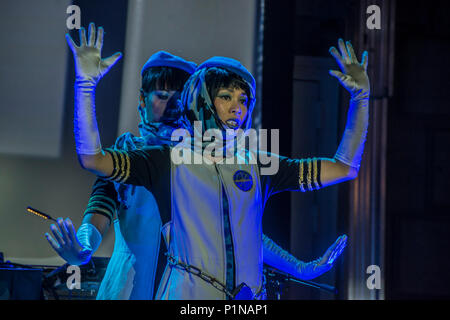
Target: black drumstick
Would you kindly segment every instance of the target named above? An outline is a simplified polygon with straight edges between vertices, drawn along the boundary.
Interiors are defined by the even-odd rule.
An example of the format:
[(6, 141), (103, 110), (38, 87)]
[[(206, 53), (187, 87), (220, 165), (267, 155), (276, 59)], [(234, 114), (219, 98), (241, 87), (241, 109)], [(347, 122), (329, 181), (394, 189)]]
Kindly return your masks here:
[(49, 215), (42, 212), (29, 206), (28, 206), (26, 210), (30, 213), (31, 213), (37, 216), (46, 220), (51, 220), (57, 222), (56, 220)]

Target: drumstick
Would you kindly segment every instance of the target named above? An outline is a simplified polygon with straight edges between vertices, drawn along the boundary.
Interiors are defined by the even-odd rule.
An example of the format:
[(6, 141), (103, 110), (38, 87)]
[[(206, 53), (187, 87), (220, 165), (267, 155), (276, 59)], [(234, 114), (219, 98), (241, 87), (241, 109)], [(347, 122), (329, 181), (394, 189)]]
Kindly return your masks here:
[(57, 222), (56, 220), (49, 215), (42, 212), (29, 206), (28, 206), (26, 210), (31, 213), (36, 215), (37, 216), (46, 220), (52, 220), (56, 222)]

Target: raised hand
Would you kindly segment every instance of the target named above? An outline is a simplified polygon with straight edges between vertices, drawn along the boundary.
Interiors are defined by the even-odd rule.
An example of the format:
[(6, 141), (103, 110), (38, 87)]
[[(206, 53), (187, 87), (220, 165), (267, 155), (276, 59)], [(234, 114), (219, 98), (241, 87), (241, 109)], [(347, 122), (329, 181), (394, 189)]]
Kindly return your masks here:
[(361, 64), (359, 63), (357, 57), (351, 44), (348, 40), (345, 44), (342, 39), (339, 39), (338, 44), (340, 50), (340, 54), (334, 46), (329, 49), (330, 53), (336, 60), (342, 72), (334, 70), (329, 71), (330, 75), (336, 77), (339, 81), (350, 93), (352, 97), (354, 97), (359, 94), (369, 94), (370, 90), (370, 85), (367, 73), (368, 59), (368, 55), (367, 51), (364, 51)]
[(57, 223), (58, 227), (52, 223), (51, 227), (50, 227), (55, 239), (50, 235), (46, 232), (45, 236), (52, 247), (62, 258), (72, 265), (81, 265), (87, 263), (90, 259), (92, 254), (92, 250), (90, 248), (86, 248), (81, 245), (78, 239), (73, 225), (70, 219), (67, 218), (65, 221), (61, 218), (57, 218)]
[(66, 34), (66, 39), (70, 48), (74, 55), (76, 74), (76, 81), (90, 81), (96, 84), (123, 55), (119, 52), (118, 52), (107, 58), (101, 59), (101, 53), (103, 42), (104, 29), (101, 27), (98, 28), (97, 40), (96, 37), (96, 32), (94, 23), (90, 23), (89, 27), (88, 42), (86, 38), (86, 33), (84, 28), (80, 28), (79, 32), (80, 38), (80, 46), (77, 46), (69, 34)]
[(336, 240), (334, 244), (329, 247), (326, 252), (322, 257), (317, 266), (320, 266), (326, 264), (333, 264), (335, 260), (339, 257), (345, 248), (346, 246), (347, 241), (347, 237), (346, 235), (342, 235)]
[(347, 235), (342, 235), (330, 246), (322, 257), (313, 261), (306, 263), (302, 262), (298, 263), (297, 277), (304, 280), (309, 280), (317, 277), (330, 270), (333, 266), (334, 261), (336, 260), (343, 251), (346, 245), (347, 239)]

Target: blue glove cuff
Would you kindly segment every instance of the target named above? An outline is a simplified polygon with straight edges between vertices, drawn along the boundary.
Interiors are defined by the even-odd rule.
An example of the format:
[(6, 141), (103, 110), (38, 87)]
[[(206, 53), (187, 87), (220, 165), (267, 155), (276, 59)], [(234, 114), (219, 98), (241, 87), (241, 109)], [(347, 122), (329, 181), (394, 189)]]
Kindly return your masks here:
[(78, 240), (82, 246), (86, 249), (91, 250), (91, 254), (93, 254), (98, 248), (99, 247), (102, 240), (102, 236), (98, 230), (95, 226), (89, 223), (83, 223), (79, 228), (77, 232), (77, 236)]

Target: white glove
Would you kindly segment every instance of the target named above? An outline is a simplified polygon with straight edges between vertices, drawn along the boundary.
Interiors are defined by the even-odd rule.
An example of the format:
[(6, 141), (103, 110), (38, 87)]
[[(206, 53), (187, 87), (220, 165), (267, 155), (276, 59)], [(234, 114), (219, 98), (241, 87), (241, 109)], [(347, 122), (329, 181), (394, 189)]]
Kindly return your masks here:
[(57, 218), (57, 228), (53, 223), (50, 228), (55, 238), (54, 240), (47, 232), (45, 235), (49, 243), (58, 254), (71, 265), (79, 265), (86, 264), (90, 260), (92, 255), (98, 248), (102, 240), (102, 236), (95, 226), (89, 223), (85, 223), (80, 226), (77, 234), (75, 234), (75, 229), (70, 219), (63, 220), (62, 218)]
[(330, 246), (324, 255), (320, 258), (307, 263), (297, 259), (289, 253), (280, 247), (269, 238), (263, 234), (264, 262), (267, 264), (294, 277), (304, 280), (312, 279), (321, 275), (331, 269), (335, 260), (342, 252), (346, 246), (347, 236), (345, 235), (339, 237), (332, 246)]
[(308, 263), (300, 262), (297, 267), (298, 271), (298, 278), (305, 280), (309, 280), (317, 277), (330, 270), (333, 266), (334, 261), (339, 257), (345, 248), (347, 240), (347, 235), (342, 235), (337, 239), (333, 245), (329, 247), (324, 255), (320, 258)]
[(349, 41), (345, 45), (343, 40), (339, 38), (339, 45), (341, 56), (333, 46), (330, 50), (331, 55), (335, 58), (342, 72), (331, 70), (330, 75), (336, 77), (339, 81), (351, 94), (350, 107), (348, 113), (346, 126), (343, 137), (334, 158), (354, 168), (359, 169), (360, 164), (367, 132), (369, 113), (369, 104), (370, 86), (369, 79), (367, 75), (368, 55), (367, 51), (364, 52), (362, 62), (359, 63), (355, 53)]
[(75, 89), (75, 104), (74, 129), (77, 153), (80, 154), (96, 154), (101, 152), (101, 146), (95, 114), (95, 88), (97, 83), (122, 56), (119, 52), (105, 59), (101, 59), (101, 51), (103, 43), (103, 36), (104, 32), (102, 27), (98, 27), (98, 34), (97, 41), (95, 41), (95, 26), (92, 22), (89, 26), (89, 42), (86, 41), (86, 35), (84, 27), (80, 29), (80, 46), (77, 46), (68, 33), (66, 37), (69, 46), (73, 53), (74, 57), (76, 74)]

